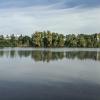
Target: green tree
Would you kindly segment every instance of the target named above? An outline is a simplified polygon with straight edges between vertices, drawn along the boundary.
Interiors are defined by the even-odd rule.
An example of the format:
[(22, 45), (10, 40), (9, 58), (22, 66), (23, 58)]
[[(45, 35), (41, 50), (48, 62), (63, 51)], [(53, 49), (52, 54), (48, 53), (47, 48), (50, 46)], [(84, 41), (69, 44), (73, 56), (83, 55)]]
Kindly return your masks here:
[(52, 36), (52, 47), (58, 47), (58, 33), (54, 33), (53, 31)]
[(78, 35), (77, 39), (78, 38), (77, 46), (80, 47), (86, 47), (86, 41), (83, 34), (79, 34), (81, 35)]
[(52, 33), (49, 31), (47, 31), (47, 47), (52, 47)]
[(61, 33), (58, 37), (58, 46), (60, 47), (64, 47), (65, 42), (64, 38), (65, 39), (64, 35), (62, 34)]
[(33, 34), (32, 39), (33, 43), (35, 47), (41, 47), (41, 33), (39, 32), (35, 32), (35, 34)]

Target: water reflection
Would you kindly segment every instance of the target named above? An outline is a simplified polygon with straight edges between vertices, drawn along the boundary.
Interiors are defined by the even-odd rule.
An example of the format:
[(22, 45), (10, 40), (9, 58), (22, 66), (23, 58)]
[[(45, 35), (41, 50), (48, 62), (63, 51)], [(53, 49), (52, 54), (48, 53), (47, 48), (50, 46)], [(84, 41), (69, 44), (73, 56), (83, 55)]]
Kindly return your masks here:
[(27, 57), (33, 58), (32, 59), (37, 62), (39, 61), (48, 62), (56, 60), (61, 60), (65, 58), (68, 59), (74, 59), (72, 60), (76, 59), (83, 60), (88, 59), (98, 61), (100, 61), (100, 51), (59, 51), (45, 50), (2, 50), (4, 49), (0, 50), (0, 57), (4, 57), (4, 56), (12, 58), (16, 57), (20, 57), (20, 58), (24, 57), (28, 58)]
[[(24, 49), (18, 48), (12, 48), (8, 49), (4, 48), (6, 49), (0, 49), (0, 96), (0, 100), (51, 100), (100, 100), (100, 66), (98, 61), (100, 61), (100, 50), (83, 50), (85, 51), (78, 49), (79, 50), (72, 49), (59, 49), (61, 50), (55, 49), (36, 49), (32, 48), (31, 50), (27, 48), (22, 48)], [(43, 62), (53, 62), (51, 63), (41, 63)], [(88, 61), (85, 59), (89, 59), (91, 61)], [(80, 61), (78, 60), (86, 60), (86, 61)], [(38, 62), (40, 63), (34, 63), (34, 61)]]

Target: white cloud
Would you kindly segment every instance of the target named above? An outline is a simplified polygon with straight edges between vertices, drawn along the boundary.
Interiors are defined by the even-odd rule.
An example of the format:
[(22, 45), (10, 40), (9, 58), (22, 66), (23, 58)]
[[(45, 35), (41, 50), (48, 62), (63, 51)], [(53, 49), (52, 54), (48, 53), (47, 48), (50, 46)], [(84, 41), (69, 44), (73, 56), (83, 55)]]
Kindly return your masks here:
[[(20, 34), (29, 34), (29, 35), (33, 33), (34, 31), (38, 31), (49, 30), (62, 33), (91, 33), (100, 32), (100, 20), (99, 22), (100, 16), (100, 8), (83, 9), (79, 9), (79, 7), (66, 9), (54, 9), (54, 5), (50, 5), (52, 6), (38, 6), (30, 7), (20, 8), (16, 8), (10, 9), (12, 8), (6, 9), (1, 9), (0, 12), (0, 34), (13, 34), (11, 33)], [(55, 6), (56, 8), (56, 5)]]

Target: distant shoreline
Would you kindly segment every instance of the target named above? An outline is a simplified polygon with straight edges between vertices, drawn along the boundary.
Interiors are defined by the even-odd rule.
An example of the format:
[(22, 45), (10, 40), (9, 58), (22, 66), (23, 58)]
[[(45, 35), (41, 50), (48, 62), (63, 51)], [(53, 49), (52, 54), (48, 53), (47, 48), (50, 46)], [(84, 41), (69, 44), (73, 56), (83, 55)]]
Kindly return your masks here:
[(3, 47), (1, 48), (0, 46), (0, 50), (19, 50), (32, 51), (36, 50), (43, 51), (65, 51), (63, 52), (70, 51), (100, 51), (100, 48), (69, 48), (65, 47), (61, 48), (42, 48), (28, 47)]
[(47, 31), (43, 31), (45, 32), (36, 32), (30, 36), (24, 35), (26, 36), (20, 35), (21, 36), (16, 36), (13, 34), (10, 36), (6, 35), (8, 36), (0, 35), (0, 47), (20, 47), (22, 48), (25, 47), (23, 48), (27, 47), (42, 48), (100, 48), (100, 33), (90, 34), (92, 35), (80, 34), (77, 35), (73, 34), (65, 35), (53, 32)]

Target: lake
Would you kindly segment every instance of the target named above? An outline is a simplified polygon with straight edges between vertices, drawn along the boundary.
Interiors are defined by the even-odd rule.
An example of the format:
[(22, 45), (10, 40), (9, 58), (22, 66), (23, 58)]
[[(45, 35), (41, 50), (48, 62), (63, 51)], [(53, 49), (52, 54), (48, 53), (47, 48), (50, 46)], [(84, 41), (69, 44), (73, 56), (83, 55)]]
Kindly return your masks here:
[(85, 49), (71, 48), (65, 48), (59, 49), (61, 48), (49, 49), (43, 49), (37, 48), (39, 49), (29, 48), (3, 48), (5, 49), (0, 49), (0, 100), (100, 100), (100, 49)]

